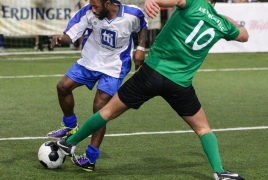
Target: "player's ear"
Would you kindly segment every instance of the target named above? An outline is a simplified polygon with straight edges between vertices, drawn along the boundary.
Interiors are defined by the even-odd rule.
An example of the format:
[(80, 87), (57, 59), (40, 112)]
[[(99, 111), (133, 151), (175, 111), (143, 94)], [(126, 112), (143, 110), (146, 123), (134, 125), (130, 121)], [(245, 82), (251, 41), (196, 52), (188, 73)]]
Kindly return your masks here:
[(112, 3), (112, 0), (107, 0), (104, 4), (105, 7), (108, 8), (112, 5), (113, 1)]

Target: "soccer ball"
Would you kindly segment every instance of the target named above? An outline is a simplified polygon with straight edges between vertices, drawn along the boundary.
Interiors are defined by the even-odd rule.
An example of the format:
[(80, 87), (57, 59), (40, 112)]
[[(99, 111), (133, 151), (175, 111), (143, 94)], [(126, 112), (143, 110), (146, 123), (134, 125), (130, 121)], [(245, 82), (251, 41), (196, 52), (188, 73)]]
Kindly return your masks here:
[(64, 163), (66, 157), (57, 146), (56, 146), (54, 141), (48, 141), (44, 143), (40, 146), (38, 153), (38, 158), (40, 163), (45, 167), (50, 169), (54, 169), (59, 167), (60, 166)]

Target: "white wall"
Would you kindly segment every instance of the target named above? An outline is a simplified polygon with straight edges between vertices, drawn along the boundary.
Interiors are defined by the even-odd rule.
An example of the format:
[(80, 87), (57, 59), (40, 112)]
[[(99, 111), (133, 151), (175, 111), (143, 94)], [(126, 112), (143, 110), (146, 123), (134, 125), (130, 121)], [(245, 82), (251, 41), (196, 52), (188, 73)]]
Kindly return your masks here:
[(221, 40), (214, 45), (210, 52), (213, 53), (218, 53), (241, 52), (268, 52), (268, 3), (236, 3), (238, 4), (232, 3), (216, 3), (215, 8), (219, 14), (227, 15), (232, 18), (239, 23), (245, 26), (249, 34), (249, 41), (245, 43), (241, 43), (232, 41), (227, 43), (225, 40)]

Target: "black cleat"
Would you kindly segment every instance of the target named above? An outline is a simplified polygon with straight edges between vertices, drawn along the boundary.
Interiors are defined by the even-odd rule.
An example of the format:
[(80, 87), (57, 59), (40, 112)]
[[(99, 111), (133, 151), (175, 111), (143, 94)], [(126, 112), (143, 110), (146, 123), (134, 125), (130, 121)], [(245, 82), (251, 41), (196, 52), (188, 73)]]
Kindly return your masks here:
[(219, 173), (218, 172), (214, 173), (214, 176), (215, 180), (245, 180), (245, 178), (244, 178), (238, 174), (230, 172), (231, 171), (226, 170), (225, 172)]
[(55, 143), (57, 147), (58, 146), (63, 153), (64, 154), (68, 156), (73, 156), (74, 154), (74, 150), (75, 152), (76, 146), (74, 145), (67, 145), (66, 143), (66, 139), (68, 138), (63, 138), (59, 140), (58, 139)]

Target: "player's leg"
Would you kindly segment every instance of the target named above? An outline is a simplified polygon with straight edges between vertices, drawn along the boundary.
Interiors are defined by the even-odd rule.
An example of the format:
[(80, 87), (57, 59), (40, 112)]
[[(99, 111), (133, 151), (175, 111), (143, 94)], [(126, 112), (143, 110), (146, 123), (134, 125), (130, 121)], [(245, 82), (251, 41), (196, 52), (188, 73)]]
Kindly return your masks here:
[[(124, 78), (116, 78), (109, 76), (105, 74), (102, 74), (99, 79), (97, 89), (94, 100), (93, 107), (93, 113), (95, 113), (105, 106), (116, 92), (122, 83), (123, 79)], [(95, 167), (95, 164), (100, 154), (100, 152), (99, 148), (101, 144), (106, 131), (106, 125), (96, 132), (92, 134), (91, 140), (91, 144), (88, 145), (85, 155), (73, 157), (73, 162), (76, 164), (80, 164), (85, 170), (89, 171), (93, 171)]]
[(37, 51), (43, 51), (43, 47), (44, 49), (43, 44), (42, 40), (43, 42), (43, 37), (44, 36), (40, 35), (38, 37), (38, 47)]
[[(163, 97), (171, 106), (186, 122), (195, 132), (201, 139), (202, 144), (205, 152), (210, 152), (207, 155), (210, 162), (214, 171), (216, 172), (218, 171), (223, 172), (223, 170), (217, 144), (216, 138), (212, 132), (206, 118), (206, 116), (197, 97), (193, 86), (185, 87), (180, 86), (177, 84), (167, 79), (165, 83), (165, 89)], [(202, 136), (208, 137), (208, 140), (202, 141)]]
[(57, 87), (57, 92), (59, 104), (63, 113), (62, 124), (62, 126), (56, 130), (50, 132), (46, 135), (50, 138), (61, 138), (74, 133), (77, 129), (78, 128), (76, 115), (74, 113), (74, 99), (72, 91), (77, 87), (82, 85), (74, 81), (67, 76), (66, 75), (58, 82)]
[[(171, 106), (184, 120), (195, 132), (200, 138), (203, 149), (206, 154), (214, 172), (217, 174), (225, 173), (227, 172), (223, 169), (218, 146), (217, 139), (213, 132), (212, 132), (207, 120), (205, 113), (197, 97), (194, 89), (192, 86), (185, 88), (176, 84), (168, 79), (165, 84), (166, 89), (163, 95), (164, 98)], [(234, 179), (239, 178), (243, 178), (239, 175)]]
[[(91, 135), (91, 144), (89, 144), (86, 150), (86, 155), (90, 162), (92, 163), (96, 163), (97, 159), (99, 158), (100, 152), (99, 148), (101, 144), (105, 134), (106, 130), (106, 125), (99, 130)], [(101, 90), (97, 89), (96, 94), (94, 99), (93, 108), (93, 113), (95, 113), (97, 112), (107, 104), (112, 97), (112, 96), (106, 93)]]
[[(97, 89), (94, 100), (93, 107), (93, 113), (95, 113), (97, 112), (107, 104), (112, 97), (111, 95), (106, 93), (99, 89)], [(106, 126), (104, 127), (98, 131), (92, 134), (91, 141), (91, 146), (93, 146), (95, 148), (99, 148), (103, 139), (104, 135), (106, 131)]]
[(74, 112), (74, 97), (72, 92), (75, 88), (85, 84), (87, 85), (89, 89), (93, 87), (94, 87), (97, 78), (93, 79), (92, 77), (90, 81), (90, 76), (94, 76), (86, 68), (82, 66), (77, 63), (75, 63), (67, 72), (65, 76), (63, 77), (61, 81), (58, 82), (57, 86), (58, 100), (63, 113), (63, 119), (62, 117), (63, 125), (63, 126), (56, 130), (50, 132), (46, 135), (50, 138), (60, 138), (74, 134), (77, 130), (78, 129), (78, 125), (77, 118)]
[(51, 36), (47, 36), (47, 45), (48, 51), (53, 51), (54, 50), (52, 45), (52, 41), (53, 37)]
[(202, 107), (201, 107), (199, 111), (195, 114), (192, 116), (182, 116), (182, 117), (189, 125), (195, 132), (199, 137), (204, 151), (207, 156), (211, 166), (214, 172), (214, 177), (216, 180), (223, 179), (225, 179), (244, 180), (245, 179), (241, 176), (235, 173), (230, 172), (223, 169), (219, 151), (217, 139), (213, 132), (211, 130), (209, 125), (204, 111)]
[(100, 152), (99, 148), (105, 133), (106, 123), (110, 120), (120, 115), (129, 109), (118, 97), (117, 93), (108, 103), (107, 105), (103, 107), (103, 108), (88, 119), (80, 128), (77, 132), (66, 140), (67, 145), (68, 144), (73, 144), (75, 145), (92, 134), (91, 140), (91, 144), (89, 144), (84, 155), (77, 156), (77, 155), (72, 156), (72, 161), (78, 166), (89, 172), (94, 171), (96, 162), (98, 157), (99, 157)]
[[(78, 156), (78, 155), (72, 157), (72, 161), (77, 165), (81, 167), (85, 170), (89, 172), (94, 171), (96, 162), (99, 157), (100, 153), (100, 149), (99, 148), (101, 144), (105, 134), (106, 130), (106, 125), (99, 130), (91, 135), (91, 144), (89, 144), (85, 152), (85, 154), (81, 155)], [(112, 97), (112, 96), (98, 89), (96, 92), (96, 93), (93, 106), (93, 113), (95, 113), (99, 111), (103, 106), (107, 104)]]
[(38, 50), (39, 40), (39, 36), (37, 34), (35, 37), (35, 44), (34, 48), (37, 52)]
[(182, 117), (185, 121), (195, 132), (199, 137), (204, 151), (206, 154), (213, 170), (215, 172), (224, 172), (224, 169), (223, 169), (221, 160), (218, 147), (217, 139), (213, 132), (211, 130), (209, 125), (204, 111), (202, 107), (198, 110), (198, 112), (191, 116), (182, 116)]

